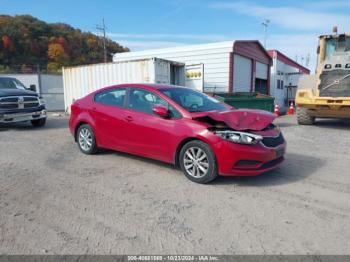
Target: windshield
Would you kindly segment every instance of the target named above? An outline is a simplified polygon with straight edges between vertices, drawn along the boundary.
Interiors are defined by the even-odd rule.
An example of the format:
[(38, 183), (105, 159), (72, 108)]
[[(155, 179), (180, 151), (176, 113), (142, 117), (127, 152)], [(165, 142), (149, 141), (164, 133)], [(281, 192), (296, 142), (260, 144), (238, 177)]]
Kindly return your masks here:
[(160, 89), (160, 93), (161, 92), (170, 98), (179, 105), (185, 109), (190, 112), (204, 112), (218, 110), (224, 110), (229, 108), (216, 99), (200, 92), (193, 90), (185, 88), (163, 88), (165, 89)]
[(7, 78), (0, 78), (0, 89), (18, 89), (25, 90), (25, 86), (18, 80), (14, 78), (9, 78), (5, 77)]
[(325, 58), (328, 59), (330, 58), (337, 49), (343, 49), (344, 51), (348, 51), (350, 48), (350, 37), (346, 37), (340, 38), (335, 39), (335, 38), (326, 39), (326, 43)]

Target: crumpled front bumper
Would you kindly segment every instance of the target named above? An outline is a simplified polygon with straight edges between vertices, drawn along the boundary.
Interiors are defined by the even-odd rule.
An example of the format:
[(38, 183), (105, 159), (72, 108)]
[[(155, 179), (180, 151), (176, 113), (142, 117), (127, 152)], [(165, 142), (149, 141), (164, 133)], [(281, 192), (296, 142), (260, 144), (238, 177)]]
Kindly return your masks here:
[(31, 112), (27, 112), (7, 113), (0, 113), (0, 123), (12, 123), (28, 121), (42, 119), (47, 117), (46, 112), (46, 110), (39, 110), (37, 111)]
[(217, 144), (214, 148), (219, 171), (219, 174), (223, 176), (254, 176), (275, 169), (283, 162), (286, 149), (286, 142), (276, 147), (272, 148), (264, 146), (261, 142), (255, 145), (245, 145), (237, 144), (226, 141)]

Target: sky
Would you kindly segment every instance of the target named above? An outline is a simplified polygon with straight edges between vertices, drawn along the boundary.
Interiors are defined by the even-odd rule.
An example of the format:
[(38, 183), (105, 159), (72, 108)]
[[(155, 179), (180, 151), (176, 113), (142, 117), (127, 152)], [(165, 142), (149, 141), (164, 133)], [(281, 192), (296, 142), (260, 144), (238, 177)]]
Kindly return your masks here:
[(350, 32), (350, 0), (309, 1), (248, 0), (129, 0), (59, 0), (55, 1), (43, 0), (0, 0), (0, 14), (15, 15), (29, 14), (47, 22), (63, 22), (86, 31), (97, 33), (96, 25), (101, 24), (104, 17), (107, 28), (107, 33), (110, 38), (125, 46), (129, 47), (132, 51), (220, 41), (256, 39), (264, 43), (264, 29), (262, 22), (266, 19), (270, 20), (267, 30), (267, 49), (277, 49), (293, 59), (297, 59), (299, 63), (305, 65), (306, 57), (310, 54), (309, 69), (314, 70), (316, 59), (318, 35), (330, 33), (334, 25), (338, 25), (338, 32)]

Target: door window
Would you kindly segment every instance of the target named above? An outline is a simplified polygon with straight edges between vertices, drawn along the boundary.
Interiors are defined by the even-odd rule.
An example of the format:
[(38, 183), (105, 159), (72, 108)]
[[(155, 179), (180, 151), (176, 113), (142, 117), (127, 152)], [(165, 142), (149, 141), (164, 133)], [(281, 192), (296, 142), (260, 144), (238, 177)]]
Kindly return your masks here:
[(145, 90), (130, 88), (128, 108), (137, 111), (149, 114), (153, 114), (152, 108), (156, 105), (160, 105), (166, 107), (169, 111), (172, 118), (180, 118), (181, 114), (171, 106), (168, 102), (151, 92)]
[(119, 107), (123, 107), (124, 105), (126, 90), (121, 88), (117, 88), (119, 89), (115, 89), (109, 90), (96, 94), (94, 99), (96, 103)]

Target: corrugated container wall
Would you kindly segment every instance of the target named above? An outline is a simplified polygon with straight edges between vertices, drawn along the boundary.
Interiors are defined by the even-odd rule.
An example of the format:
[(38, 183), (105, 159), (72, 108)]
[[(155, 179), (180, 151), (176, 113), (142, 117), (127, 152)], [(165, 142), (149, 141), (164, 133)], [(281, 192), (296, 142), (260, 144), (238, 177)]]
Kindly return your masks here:
[(67, 68), (63, 68), (63, 77), (65, 110), (70, 111), (70, 106), (74, 100), (81, 98), (92, 92), (101, 88), (117, 84), (126, 83), (149, 83), (170, 84), (170, 67), (173, 62), (155, 58), (132, 60), (114, 63), (109, 63), (97, 64)]
[(120, 62), (132, 59), (143, 59), (149, 57), (158, 57), (164, 59), (185, 63), (187, 66), (203, 64), (204, 68), (204, 80), (203, 78), (204, 91), (209, 91), (223, 92), (227, 92), (228, 90), (230, 74), (229, 70), (230, 54), (232, 53), (234, 41), (228, 41), (226, 42), (197, 45), (184, 46), (154, 50), (139, 51), (135, 52), (118, 53), (114, 54), (113, 59), (114, 62)]

